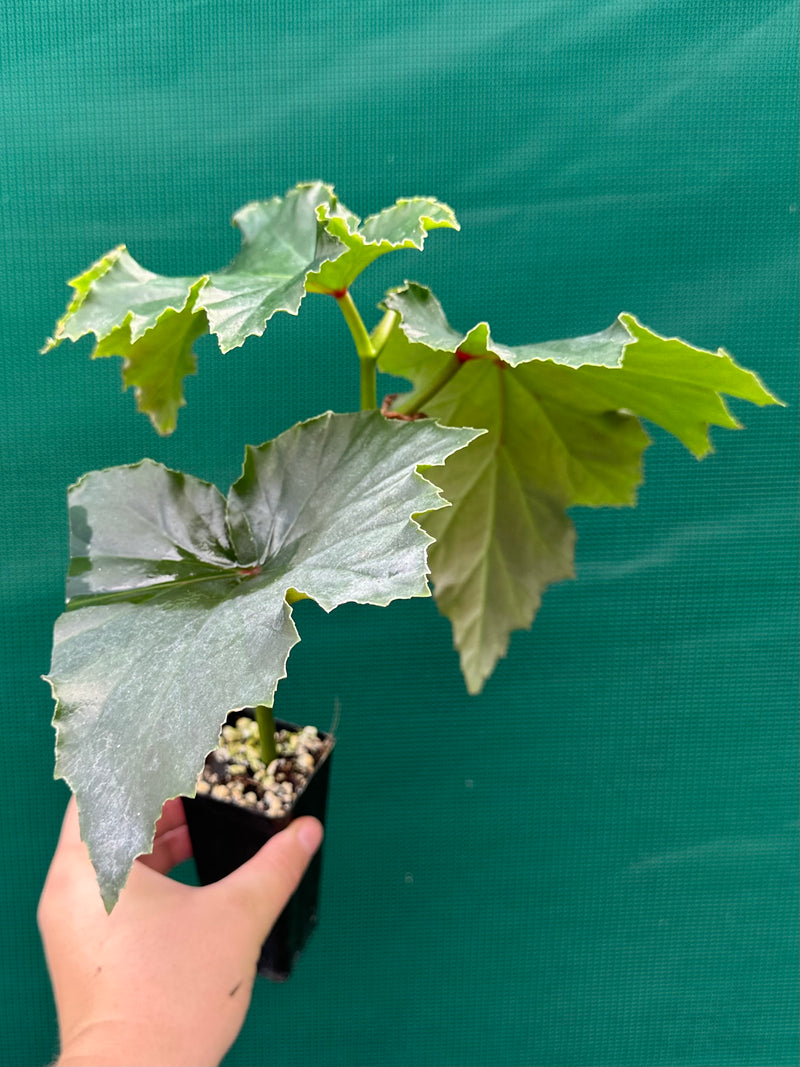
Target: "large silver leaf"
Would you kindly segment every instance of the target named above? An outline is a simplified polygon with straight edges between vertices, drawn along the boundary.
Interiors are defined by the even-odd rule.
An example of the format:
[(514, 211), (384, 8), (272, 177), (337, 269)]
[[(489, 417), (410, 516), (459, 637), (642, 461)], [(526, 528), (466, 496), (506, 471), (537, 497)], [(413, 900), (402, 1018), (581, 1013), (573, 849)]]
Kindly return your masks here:
[(427, 595), (427, 549), (431, 539), (413, 518), (447, 505), (440, 491), (417, 471), (419, 466), (436, 466), (475, 438), (477, 431), (442, 427), (431, 421), (407, 423), (386, 420), (375, 411), (343, 415), (327, 414), (298, 425), (260, 448), (248, 448), (243, 473), (225, 500), (214, 487), (149, 461), (86, 475), (71, 492), (72, 559), (68, 589), (71, 608), (56, 622), (50, 682), (56, 699), (57, 775), (66, 779), (78, 797), (81, 825), (107, 906), (112, 907), (136, 856), (149, 850), (164, 799), (193, 793), (196, 777), (229, 710), (272, 701), (292, 646), (299, 640), (289, 602), (299, 595), (314, 598), (327, 612), (347, 601), (384, 605), (394, 599)]

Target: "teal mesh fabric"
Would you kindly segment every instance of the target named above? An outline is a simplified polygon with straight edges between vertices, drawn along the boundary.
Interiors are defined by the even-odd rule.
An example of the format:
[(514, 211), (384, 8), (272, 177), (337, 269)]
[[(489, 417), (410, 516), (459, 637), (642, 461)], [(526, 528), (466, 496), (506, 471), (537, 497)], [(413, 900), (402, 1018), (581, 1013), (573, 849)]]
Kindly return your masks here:
[[(297, 606), (304, 635), (280, 694), (283, 713), (327, 727), (337, 701), (342, 710), (326, 847), (321, 926), (287, 986), (258, 985), (247, 1024), (225, 1063), (356, 1067), (774, 1067), (796, 1063), (797, 333), (796, 5), (779, 0), (654, 2), (650, 0), (434, 0), (430, 2), (213, 0), (20, 0), (0, 13), (0, 152), (2, 569), (2, 728), (7, 747), (2, 805), (2, 1063), (43, 1064), (57, 1051), (54, 1015), (34, 912), (67, 793), (52, 776), (51, 698), (43, 682), (66, 562), (64, 488), (86, 470), (151, 457), (227, 486), (239, 470), (243, 443), (264, 441), (300, 417), (358, 405), (344, 329), (324, 299), (224, 358), (206, 345), (174, 438), (158, 439), (120, 390), (118, 361), (88, 362), (88, 342), (37, 355), (68, 295), (63, 282), (120, 241), (151, 270), (187, 275), (228, 260), (237, 242), (225, 221), (236, 207), (314, 177), (329, 180), (362, 216), (406, 195), (433, 194), (456, 208), (463, 232), (432, 234), (428, 252), (387, 257), (359, 283), (355, 296), (366, 311), (405, 276), (430, 284), (460, 328), (487, 317), (497, 338), (512, 344), (599, 331), (626, 309), (656, 330), (733, 353), (785, 400), (785, 410), (734, 405), (747, 431), (713, 433), (716, 452), (701, 463), (657, 432), (637, 510), (578, 511), (578, 581), (550, 589), (531, 633), (519, 634), (481, 697), (466, 697), (445, 623), (428, 601), (324, 613), (307, 603)], [(312, 357), (320, 374), (296, 373)]]

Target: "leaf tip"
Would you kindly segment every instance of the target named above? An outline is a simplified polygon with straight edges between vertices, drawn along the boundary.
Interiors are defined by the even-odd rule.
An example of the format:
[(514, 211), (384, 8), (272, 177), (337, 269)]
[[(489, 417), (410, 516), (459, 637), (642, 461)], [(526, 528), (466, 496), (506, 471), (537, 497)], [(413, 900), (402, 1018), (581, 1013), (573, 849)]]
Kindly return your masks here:
[(719, 348), (716, 354), (721, 358), (727, 359), (733, 365), (748, 375), (756, 390), (756, 395), (748, 395), (747, 399), (759, 406), (773, 405), (787, 408), (787, 403), (768, 389), (762, 379), (756, 372), (739, 368), (731, 354), (725, 348)]

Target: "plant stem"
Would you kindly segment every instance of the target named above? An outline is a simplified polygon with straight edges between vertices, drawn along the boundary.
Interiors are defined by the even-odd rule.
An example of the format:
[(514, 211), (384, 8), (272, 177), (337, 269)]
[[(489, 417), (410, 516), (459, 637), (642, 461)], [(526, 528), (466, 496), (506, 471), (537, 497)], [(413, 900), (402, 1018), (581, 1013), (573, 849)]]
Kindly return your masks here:
[(376, 357), (361, 357), (360, 359), (360, 407), (362, 411), (377, 408)]
[(377, 407), (376, 371), (377, 353), (358, 310), (348, 290), (334, 295), (353, 338), (360, 363), (360, 404), (362, 411)]
[(392, 331), (396, 322), (399, 318), (399, 313), (393, 310), (387, 310), (381, 320), (371, 334), (371, 340), (376, 356), (378, 356)]
[(342, 292), (334, 294), (338, 305), (344, 317), (355, 343), (356, 350), (359, 357), (369, 356), (374, 357), (376, 353), (369, 335), (348, 289)]
[(265, 705), (258, 705), (255, 709), (256, 720), (259, 728), (259, 735), (261, 756), (266, 767), (277, 758), (277, 749), (275, 739), (275, 723), (272, 708)]

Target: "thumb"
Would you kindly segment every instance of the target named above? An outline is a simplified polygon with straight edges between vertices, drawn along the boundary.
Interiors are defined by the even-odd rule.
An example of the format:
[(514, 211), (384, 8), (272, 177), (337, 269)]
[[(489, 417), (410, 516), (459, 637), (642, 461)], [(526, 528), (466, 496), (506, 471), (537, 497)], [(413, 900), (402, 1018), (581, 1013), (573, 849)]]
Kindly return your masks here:
[(212, 887), (224, 900), (224, 906), (238, 909), (238, 914), (248, 916), (253, 930), (260, 938), (266, 937), (299, 883), (311, 860), (322, 842), (323, 828), (318, 820), (308, 815), (293, 821), (283, 830), (274, 836), (247, 862)]

